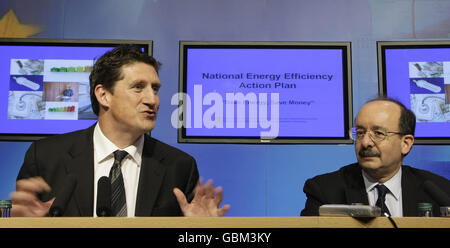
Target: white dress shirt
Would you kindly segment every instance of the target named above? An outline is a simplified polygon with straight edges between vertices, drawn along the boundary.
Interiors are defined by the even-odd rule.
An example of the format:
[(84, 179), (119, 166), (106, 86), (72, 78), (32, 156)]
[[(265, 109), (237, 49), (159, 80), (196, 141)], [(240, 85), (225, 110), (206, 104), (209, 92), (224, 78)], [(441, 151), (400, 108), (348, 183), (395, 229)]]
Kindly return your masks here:
[[(392, 217), (403, 217), (402, 198), (401, 178), (402, 172), (402, 168), (400, 168), (398, 172), (390, 179), (387, 182), (383, 183), (389, 190), (389, 191), (386, 195), (385, 199), (385, 203)], [(378, 190), (374, 187), (379, 183), (368, 175), (363, 171), (363, 176), (366, 189), (368, 196), (369, 204), (374, 207), (378, 198)]]
[[(122, 161), (121, 169), (123, 176), (127, 207), (127, 217), (135, 217), (136, 198), (140, 171), (142, 159), (142, 153), (144, 141), (144, 134), (135, 143), (121, 150), (125, 150), (129, 153)], [(120, 149), (110, 141), (102, 132), (98, 122), (95, 127), (93, 136), (94, 150), (94, 206), (94, 212), (93, 216), (96, 217), (97, 187), (98, 180), (103, 176), (109, 177), (109, 173), (114, 161), (114, 157), (113, 152)]]

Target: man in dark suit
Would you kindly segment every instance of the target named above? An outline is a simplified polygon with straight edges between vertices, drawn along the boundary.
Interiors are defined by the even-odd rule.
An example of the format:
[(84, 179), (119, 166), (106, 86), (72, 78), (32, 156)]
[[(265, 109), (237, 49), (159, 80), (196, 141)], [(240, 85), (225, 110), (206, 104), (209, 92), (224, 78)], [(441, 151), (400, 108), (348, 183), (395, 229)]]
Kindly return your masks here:
[(306, 181), (303, 190), (307, 197), (305, 208), (301, 211), (301, 216), (319, 216), (319, 206), (326, 204), (349, 204), (360, 203), (380, 207), (385, 214), (396, 217), (407, 216), (419, 216), (418, 203), (424, 202), (433, 204), (434, 215), (439, 217), (439, 203), (425, 189), (424, 182), (430, 181), (443, 191), (450, 195), (450, 182), (445, 178), (427, 171), (416, 169), (402, 164), (403, 159), (410, 151), (414, 142), (414, 135), (416, 119), (414, 113), (407, 109), (402, 103), (390, 98), (380, 98), (368, 102), (361, 109), (356, 118), (353, 136), (358, 163), (345, 166), (337, 171), (317, 176)]
[[(133, 46), (122, 45), (106, 53), (96, 61), (90, 76), (91, 100), (94, 113), (98, 115), (98, 122), (90, 128), (48, 138), (34, 142), (27, 151), (22, 167), (17, 178), (16, 191), (11, 194), (12, 204), (12, 216), (46, 216), (53, 203), (60, 193), (72, 179), (77, 183), (68, 201), (63, 216), (96, 216), (97, 182), (100, 178), (105, 176), (111, 179), (113, 209), (116, 202), (119, 206), (114, 216), (222, 216), (229, 210), (229, 204), (219, 208), (223, 195), (221, 187), (214, 188), (211, 179), (203, 185), (199, 183), (199, 175), (195, 159), (183, 152), (147, 135), (154, 127), (160, 103), (158, 93), (161, 83), (158, 76), (159, 62)], [(116, 157), (116, 153), (124, 155)]]

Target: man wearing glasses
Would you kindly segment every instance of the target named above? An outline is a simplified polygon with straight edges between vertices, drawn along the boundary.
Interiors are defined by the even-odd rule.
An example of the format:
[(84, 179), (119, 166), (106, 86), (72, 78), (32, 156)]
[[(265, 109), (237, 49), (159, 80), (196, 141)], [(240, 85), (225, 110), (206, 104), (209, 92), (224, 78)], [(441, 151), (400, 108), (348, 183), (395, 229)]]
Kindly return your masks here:
[(397, 217), (419, 215), (418, 204), (423, 202), (432, 203), (434, 216), (439, 216), (439, 205), (433, 197), (426, 192), (423, 182), (430, 181), (447, 194), (450, 195), (450, 181), (445, 178), (427, 171), (417, 169), (402, 164), (403, 159), (409, 152), (413, 145), (416, 119), (414, 113), (407, 109), (401, 102), (388, 98), (379, 98), (368, 102), (360, 110), (355, 121), (355, 128), (351, 131), (358, 163), (345, 166), (334, 172), (320, 175), (306, 181), (303, 190), (307, 197), (305, 208), (301, 211), (301, 216), (310, 216), (319, 215), (319, 207), (324, 204), (352, 204), (356, 203), (380, 207), (383, 215)]

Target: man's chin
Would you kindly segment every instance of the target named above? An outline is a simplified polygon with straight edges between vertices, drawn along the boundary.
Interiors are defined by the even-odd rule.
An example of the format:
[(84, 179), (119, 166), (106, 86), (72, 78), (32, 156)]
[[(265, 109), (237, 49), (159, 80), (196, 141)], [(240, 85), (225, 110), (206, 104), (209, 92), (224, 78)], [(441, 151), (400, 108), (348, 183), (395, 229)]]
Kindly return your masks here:
[(150, 132), (154, 129), (154, 125), (150, 126), (148, 126), (144, 127), (145, 134), (146, 133)]
[(140, 130), (138, 131), (142, 134), (146, 134), (152, 131), (154, 129), (153, 127), (155, 126), (149, 127), (151, 126), (140, 126), (140, 127), (135, 129), (136, 131)]
[(380, 159), (381, 158), (373, 156), (375, 157), (358, 157), (358, 162), (360, 165), (361, 166), (365, 168), (375, 168), (379, 166), (380, 162)]
[(155, 121), (153, 120), (146, 120), (141, 124), (142, 129), (146, 131), (147, 132), (149, 132), (153, 130), (155, 126)]

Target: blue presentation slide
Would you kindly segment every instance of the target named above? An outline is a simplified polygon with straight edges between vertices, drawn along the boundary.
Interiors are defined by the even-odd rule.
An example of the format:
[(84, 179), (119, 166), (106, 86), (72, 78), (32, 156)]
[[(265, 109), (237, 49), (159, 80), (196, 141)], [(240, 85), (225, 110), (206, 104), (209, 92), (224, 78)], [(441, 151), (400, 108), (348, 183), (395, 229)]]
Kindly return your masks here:
[(188, 48), (186, 54), (187, 58), (186, 71), (186, 91), (188, 99), (186, 109), (186, 136), (223, 137), (327, 137), (342, 138), (346, 135), (345, 124), (345, 89), (343, 61), (343, 49), (331, 48), (276, 49), (268, 48), (261, 49), (241, 48)]

